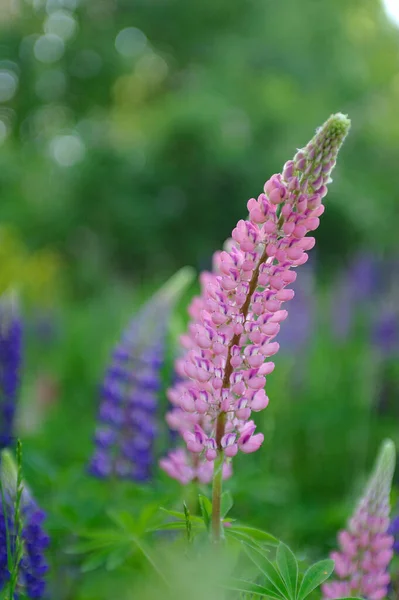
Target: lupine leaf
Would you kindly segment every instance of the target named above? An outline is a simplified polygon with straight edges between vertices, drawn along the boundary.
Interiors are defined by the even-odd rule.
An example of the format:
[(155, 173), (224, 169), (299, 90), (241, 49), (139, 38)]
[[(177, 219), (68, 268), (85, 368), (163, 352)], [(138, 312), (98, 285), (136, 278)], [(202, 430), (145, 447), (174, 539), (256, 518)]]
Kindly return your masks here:
[(98, 568), (103, 565), (106, 561), (109, 555), (109, 551), (101, 551), (103, 552), (98, 552), (92, 555), (82, 564), (81, 568), (81, 572), (86, 573), (94, 570)]
[(260, 549), (251, 548), (244, 544), (244, 548), (247, 554), (254, 563), (272, 585), (275, 592), (285, 599), (290, 600), (284, 581), (273, 564)]
[(268, 597), (274, 600), (281, 600), (281, 595), (277, 593), (272, 589), (268, 587), (264, 586), (248, 581), (241, 579), (231, 579), (229, 583), (223, 587), (233, 591), (237, 591), (263, 597)]
[(330, 559), (326, 559), (318, 562), (313, 565), (305, 572), (298, 594), (298, 600), (302, 600), (312, 592), (316, 588), (319, 586), (330, 576), (334, 569), (334, 561)]
[(185, 502), (184, 505), (185, 523), (187, 539), (188, 543), (192, 543), (192, 528), (191, 515), (187, 506)]
[(243, 534), (243, 537), (252, 539), (265, 544), (274, 545), (272, 546), (278, 545), (279, 541), (272, 535), (262, 530), (255, 528), (246, 526), (238, 525), (233, 525), (226, 529), (237, 534)]
[(281, 576), (284, 581), (291, 600), (295, 600), (298, 580), (298, 564), (294, 554), (284, 543), (280, 543), (277, 549), (276, 560), (279, 571)]
[[(185, 516), (184, 512), (181, 512), (167, 509), (161, 506), (160, 510), (182, 521), (185, 521)], [(197, 516), (191, 515), (191, 520), (194, 521), (201, 523), (204, 522), (202, 518)]]
[(207, 529), (209, 530), (211, 522), (212, 506), (211, 502), (209, 500), (206, 496), (200, 495), (199, 496), (199, 503), (203, 520)]
[(177, 530), (182, 530), (186, 529), (186, 525), (184, 522), (180, 521), (173, 521), (175, 522), (170, 522), (162, 524), (148, 530), (147, 529), (147, 533), (156, 532), (156, 531)]
[(132, 537), (132, 541), (151, 565), (155, 571), (164, 582), (166, 584), (169, 586), (168, 580), (159, 564), (154, 555), (148, 548), (144, 542), (138, 538)]
[(226, 516), (229, 512), (233, 506), (234, 503), (233, 498), (230, 492), (228, 491), (224, 491), (221, 497), (221, 514), (222, 518), (226, 517)]
[(128, 511), (108, 511), (108, 515), (113, 522), (119, 527), (124, 530), (130, 533), (137, 533), (138, 524), (133, 517)]
[(269, 550), (267, 549), (258, 542), (247, 536), (241, 533), (237, 534), (229, 530), (232, 528), (224, 528), (225, 538), (236, 541), (242, 549), (242, 544), (244, 543), (248, 546), (254, 549), (257, 549), (263, 552), (269, 552)]
[(108, 571), (112, 571), (124, 563), (128, 557), (132, 554), (132, 548), (128, 546), (124, 546), (116, 549), (109, 554), (106, 561), (106, 568)]

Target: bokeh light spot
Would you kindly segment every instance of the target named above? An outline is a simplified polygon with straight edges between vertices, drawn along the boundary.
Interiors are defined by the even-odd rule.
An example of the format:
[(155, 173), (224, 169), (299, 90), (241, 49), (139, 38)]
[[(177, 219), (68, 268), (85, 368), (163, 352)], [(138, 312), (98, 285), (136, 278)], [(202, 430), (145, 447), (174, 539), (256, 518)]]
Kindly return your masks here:
[(382, 0), (383, 2), (384, 8), (387, 14), (391, 21), (395, 23), (395, 25), (399, 27), (399, 0)]
[(53, 159), (62, 167), (70, 167), (82, 161), (84, 158), (86, 151), (85, 145), (82, 140), (81, 137), (74, 133), (75, 134), (61, 135), (57, 136), (51, 141), (50, 148), (50, 152)]
[(0, 144), (3, 144), (7, 137), (8, 133), (8, 129), (6, 123), (2, 120), (0, 120)]
[(46, 20), (44, 27), (45, 32), (48, 34), (54, 34), (60, 37), (61, 39), (66, 40), (70, 39), (75, 33), (77, 28), (77, 24), (76, 20), (68, 11), (64, 10), (58, 10), (51, 13)]
[(79, 4), (78, 0), (47, 0), (46, 5), (46, 10), (48, 14), (63, 8), (67, 9), (71, 11), (75, 10)]
[(147, 43), (147, 39), (144, 33), (140, 30), (134, 27), (129, 27), (120, 31), (116, 37), (115, 42), (116, 50), (122, 55), (126, 57), (134, 57), (140, 54), (145, 48)]
[(44, 35), (39, 37), (36, 41), (34, 45), (34, 54), (37, 60), (44, 63), (49, 64), (53, 63), (57, 61), (63, 56), (65, 47), (62, 39), (57, 35), (50, 33)]
[(5, 69), (0, 69), (0, 102), (6, 102), (12, 99), (16, 92), (18, 87), (18, 78), (16, 74), (12, 71)]

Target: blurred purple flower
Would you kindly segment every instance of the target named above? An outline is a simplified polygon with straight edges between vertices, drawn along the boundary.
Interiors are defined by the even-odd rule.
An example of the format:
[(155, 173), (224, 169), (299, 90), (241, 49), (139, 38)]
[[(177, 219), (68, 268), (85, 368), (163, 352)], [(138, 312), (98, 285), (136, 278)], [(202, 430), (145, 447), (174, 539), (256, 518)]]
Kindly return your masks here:
[(192, 277), (191, 271), (181, 270), (144, 306), (130, 323), (113, 352), (111, 362), (107, 369), (101, 391), (101, 399), (98, 416), (98, 423), (94, 439), (95, 449), (89, 465), (89, 470), (95, 477), (104, 478), (113, 476), (141, 482), (150, 480), (154, 463), (154, 443), (158, 432), (157, 421), (158, 397), (161, 386), (161, 372), (164, 362), (166, 347), (166, 335), (169, 318), (176, 299)]
[[(141, 481), (149, 480), (154, 460), (153, 451), (154, 442), (157, 432), (157, 420), (156, 416), (160, 383), (160, 371), (164, 360), (167, 311), (162, 311), (159, 306), (154, 312), (146, 307), (131, 324), (114, 351), (101, 390), (101, 401), (98, 418), (98, 424), (95, 435), (95, 451), (90, 464), (90, 473), (101, 478), (113, 476)], [(146, 323), (150, 330), (154, 323), (154, 318), (158, 323), (155, 340), (150, 334), (146, 339)]]
[(15, 301), (10, 295), (2, 298), (0, 302), (0, 449), (7, 447), (13, 442), (13, 429), (17, 398), (20, 385), (20, 376), (22, 345), (22, 324)]
[(379, 259), (367, 252), (361, 252), (356, 255), (347, 268), (341, 275), (336, 285), (332, 296), (331, 311), (331, 327), (334, 337), (338, 340), (344, 340), (350, 335), (353, 324), (360, 309), (365, 309), (368, 305), (377, 295), (381, 293), (381, 271), (383, 267), (383, 263)]
[(378, 316), (374, 323), (372, 328), (371, 337), (373, 345), (380, 351), (381, 355), (387, 358), (396, 354), (399, 353), (399, 311), (389, 308), (376, 315)]
[[(22, 592), (30, 599), (40, 599), (44, 597), (46, 588), (45, 577), (48, 567), (45, 557), (45, 551), (49, 545), (49, 538), (42, 527), (45, 519), (45, 513), (39, 508), (26, 487), (24, 487), (20, 504), (22, 521), (22, 530), (23, 552), (19, 567), (18, 582), (17, 587), (18, 593)], [(16, 546), (16, 534), (14, 520), (15, 491), (10, 488), (9, 476), (2, 480), (5, 504), (0, 497), (0, 591), (4, 588), (10, 577), (8, 565), (7, 530), (9, 538), (9, 546), (12, 556)], [(4, 452), (2, 458), (2, 463), (6, 461), (10, 464), (10, 457)], [(2, 470), (4, 476), (4, 469), (2, 464)]]
[(388, 533), (394, 537), (394, 543), (393, 548), (395, 553), (399, 555), (399, 514), (397, 514), (391, 521), (388, 531)]
[(279, 340), (281, 352), (288, 354), (293, 354), (304, 349), (312, 336), (315, 322), (315, 312), (314, 273), (313, 265), (310, 262), (300, 267), (300, 275), (291, 286), (295, 293), (290, 305), (290, 310), (286, 322), (282, 324), (279, 334)]

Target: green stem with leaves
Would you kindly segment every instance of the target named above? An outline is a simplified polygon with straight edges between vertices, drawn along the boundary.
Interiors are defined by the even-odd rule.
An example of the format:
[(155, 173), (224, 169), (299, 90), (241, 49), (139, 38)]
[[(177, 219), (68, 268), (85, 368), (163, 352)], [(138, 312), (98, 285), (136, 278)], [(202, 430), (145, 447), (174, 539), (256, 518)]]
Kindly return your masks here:
[(18, 439), (16, 452), (17, 464), (17, 476), (15, 501), (14, 518), (15, 540), (15, 551), (12, 571), (10, 575), (9, 600), (14, 600), (15, 592), (18, 583), (19, 567), (23, 553), (23, 542), (22, 535), (23, 523), (21, 511), (21, 503), (23, 491), (22, 466), (22, 444)]

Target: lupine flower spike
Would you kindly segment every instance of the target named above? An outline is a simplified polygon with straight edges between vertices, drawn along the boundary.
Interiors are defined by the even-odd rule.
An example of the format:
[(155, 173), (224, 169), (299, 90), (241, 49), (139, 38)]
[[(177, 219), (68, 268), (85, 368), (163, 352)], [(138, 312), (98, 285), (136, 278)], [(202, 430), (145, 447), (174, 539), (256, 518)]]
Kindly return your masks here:
[[(351, 124), (345, 115), (337, 114), (330, 117), (304, 149), (298, 151), (293, 160), (286, 163), (281, 174), (274, 175), (267, 181), (261, 194), (247, 203), (249, 218), (239, 221), (223, 251), (215, 254), (213, 272), (201, 275), (202, 292), (200, 297), (195, 298), (189, 310), (191, 319), (188, 330), (181, 340), (187, 353), (176, 362), (176, 371), (183, 380), (169, 391), (169, 398), (176, 408), (168, 416), (168, 423), (180, 432), (184, 439), (189, 453), (196, 456), (196, 463), (217, 461), (225, 464), (240, 451), (244, 453), (254, 452), (262, 445), (264, 434), (258, 433), (251, 414), (267, 408), (269, 401), (265, 391), (266, 378), (275, 368), (270, 359), (279, 350), (279, 344), (274, 340), (287, 313), (281, 306), (293, 297), (293, 290), (287, 287), (297, 279), (293, 269), (307, 262), (307, 252), (315, 245), (315, 238), (305, 235), (317, 228), (324, 209), (323, 202), (339, 150)], [(171, 456), (172, 464), (163, 462), (162, 466), (171, 475), (178, 478), (183, 468), (183, 457)], [(219, 472), (223, 471), (218, 463), (215, 468)]]
[(13, 440), (14, 419), (15, 415), (17, 398), (20, 384), (20, 378), (22, 335), (22, 323), (18, 311), (17, 303), (13, 295), (6, 295), (1, 298), (0, 303), (0, 449), (10, 446)]
[(45, 577), (48, 567), (44, 553), (49, 544), (49, 539), (43, 528), (43, 523), (45, 519), (45, 514), (37, 505), (24, 484), (20, 501), (19, 513), (22, 523), (21, 540), (18, 540), (18, 525), (15, 521), (15, 507), (17, 492), (17, 470), (12, 457), (8, 450), (3, 450), (1, 457), (1, 483), (3, 492), (0, 498), (0, 591), (7, 585), (10, 579), (9, 565), (18, 546), (21, 541), (22, 554), (17, 569), (16, 592), (18, 596), (22, 593), (29, 598), (34, 599), (44, 598), (46, 588)]
[(393, 474), (395, 466), (395, 447), (392, 441), (388, 440), (383, 443), (374, 471), (353, 516), (349, 521), (347, 529), (338, 533), (339, 551), (331, 553), (331, 557), (335, 562), (335, 572), (336, 580), (325, 584), (323, 590), (324, 599), (327, 600), (351, 596), (357, 596), (372, 600), (381, 600), (386, 596), (390, 579), (388, 567), (393, 555), (394, 537), (388, 533), (390, 508), (389, 499)]
[(164, 362), (167, 325), (172, 308), (181, 293), (193, 278), (191, 269), (186, 268), (179, 271), (139, 312), (127, 327), (113, 352), (111, 363), (107, 369), (101, 392), (101, 400), (95, 437), (95, 451), (89, 466), (90, 472), (95, 476), (102, 478), (113, 476), (139, 481), (149, 480), (154, 462), (154, 442), (157, 432), (157, 411), (161, 369)]
[(393, 550), (396, 555), (399, 555), (399, 514), (397, 513), (396, 515), (391, 521), (389, 528), (389, 532), (394, 538)]

